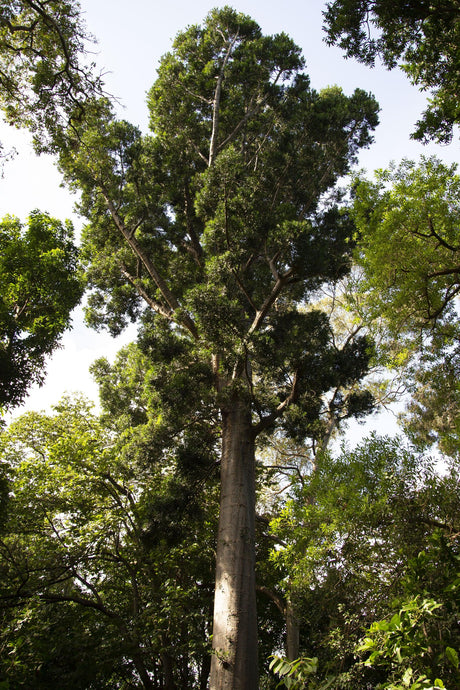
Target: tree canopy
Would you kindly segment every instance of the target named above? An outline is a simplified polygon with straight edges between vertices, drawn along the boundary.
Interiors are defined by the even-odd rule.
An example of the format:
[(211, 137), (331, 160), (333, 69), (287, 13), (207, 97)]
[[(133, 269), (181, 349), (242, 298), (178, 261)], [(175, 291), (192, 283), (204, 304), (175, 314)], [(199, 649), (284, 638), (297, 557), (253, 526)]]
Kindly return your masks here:
[(413, 397), (404, 416), (404, 425), (419, 442), (430, 443), (439, 440), (444, 451), (456, 455), (458, 434), (457, 380), (459, 323), (457, 315), (460, 200), (459, 176), (456, 165), (446, 165), (436, 158), (423, 158), (417, 163), (406, 160), (386, 170), (376, 171), (374, 182), (363, 176), (356, 178), (353, 189), (353, 212), (359, 237), (356, 259), (363, 271), (360, 282), (351, 298), (356, 305), (359, 301), (363, 319), (368, 322), (377, 318), (383, 321), (393, 352), (393, 367), (399, 358), (405, 365), (404, 374), (407, 388)]
[[(147, 394), (133, 379), (133, 360), (148, 361), (130, 346), (118, 359), (117, 381), (107, 382), (103, 416), (97, 417), (83, 398), (63, 399), (49, 414), (27, 413), (12, 424), (0, 439), (0, 478), (8, 493), (0, 525), (0, 618), (0, 681), (10, 680), (10, 687), (27, 687), (32, 676), (36, 688), (105, 688), (131, 686), (147, 688), (206, 688), (209, 674), (209, 635), (212, 616), (214, 531), (218, 494), (216, 462), (199, 465), (182, 438), (163, 443), (139, 421), (126, 424), (132, 396), (120, 403), (129, 381), (141, 400)], [(453, 463), (440, 477), (431, 458), (395, 439), (373, 437), (352, 451), (317, 456), (315, 468), (307, 464), (300, 473), (292, 473), (286, 497), (286, 480), (276, 484), (276, 503), (260, 502), (264, 511), (258, 531), (259, 622), (266, 662), (259, 687), (274, 688), (277, 683), (268, 672), (268, 657), (282, 648), (285, 624), (278, 611), (288, 600), (300, 630), (298, 651), (304, 663), (281, 668), (302, 669), (304, 682), (294, 687), (352, 689), (369, 687), (400, 688), (409, 676), (419, 690), (431, 687), (436, 677), (452, 688), (458, 680), (455, 651), (458, 647), (458, 471)], [(109, 387), (118, 396), (118, 417), (107, 394)]]
[(460, 42), (459, 5), (457, 0), (397, 0), (336, 0), (328, 3), (324, 13), (327, 42), (331, 45), (337, 45), (345, 51), (347, 57), (353, 57), (372, 66), (378, 56), (389, 69), (398, 65), (405, 71), (412, 83), (424, 91), (428, 90), (431, 94), (428, 107), (417, 125), (414, 136), (423, 140), (434, 139), (445, 143), (451, 140), (454, 126), (460, 123), (459, 89), (460, 61), (458, 46)]
[(460, 200), (460, 179), (456, 165), (445, 165), (439, 159), (422, 157), (419, 163), (406, 160), (387, 170), (375, 172), (375, 182), (367, 181), (364, 177), (355, 180), (353, 212), (359, 236), (358, 262), (364, 266), (374, 300), (378, 303), (378, 311), (385, 314), (395, 331), (417, 330), (423, 328), (440, 327), (455, 320), (455, 299), (459, 291), (458, 277)]
[(122, 452), (126, 443), (95, 415), (88, 400), (64, 398), (50, 413), (28, 413), (15, 421), (1, 439), (1, 479), (7, 482), (8, 497), (0, 534), (0, 614), (2, 622), (0, 638), (0, 681), (9, 679), (10, 687), (30, 687), (31, 677), (36, 688), (87, 688), (140, 687), (203, 687), (210, 669), (207, 639), (212, 599), (212, 554), (215, 505), (215, 474), (199, 483), (200, 490), (180, 480), (168, 466), (174, 455), (174, 448), (140, 472), (136, 464), (141, 449)]
[(0, 105), (8, 122), (17, 126), (25, 126), (33, 132), (35, 144), (41, 151), (50, 146), (60, 130), (71, 122), (82, 120), (85, 100), (101, 93), (102, 83), (95, 71), (95, 65), (87, 60), (87, 46), (90, 40), (83, 23), (78, 0), (4, 0), (0, 9)]

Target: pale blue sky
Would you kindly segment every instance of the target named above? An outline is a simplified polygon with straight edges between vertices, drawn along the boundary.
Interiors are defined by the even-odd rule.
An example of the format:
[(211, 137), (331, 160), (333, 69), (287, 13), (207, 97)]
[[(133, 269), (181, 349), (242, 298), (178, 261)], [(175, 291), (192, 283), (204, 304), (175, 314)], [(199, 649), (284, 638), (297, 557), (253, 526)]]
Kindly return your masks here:
[[(265, 34), (287, 32), (302, 49), (313, 87), (319, 89), (336, 83), (349, 94), (357, 87), (373, 92), (381, 106), (381, 123), (376, 132), (374, 145), (360, 156), (360, 166), (370, 171), (403, 157), (418, 158), (420, 154), (435, 154), (449, 162), (460, 160), (458, 139), (449, 148), (432, 145), (425, 147), (410, 140), (410, 133), (425, 103), (425, 96), (412, 87), (399, 70), (388, 72), (379, 66), (372, 70), (353, 61), (344, 59), (340, 50), (326, 46), (322, 29), (322, 13), (326, 4), (320, 0), (246, 0), (230, 3), (170, 0), (80, 0), (89, 31), (98, 39), (94, 57), (100, 69), (106, 72), (107, 90), (121, 101), (120, 115), (147, 130), (146, 92), (155, 80), (155, 73), (160, 57), (168, 51), (176, 34), (190, 24), (201, 22), (211, 8), (228, 4), (257, 20)], [(59, 186), (59, 176), (49, 158), (36, 159), (28, 147), (26, 135), (0, 127), (0, 141), (18, 147), (19, 156), (7, 165), (4, 178), (0, 180), (0, 216), (11, 213), (23, 218), (35, 207), (62, 218), (73, 217), (77, 228), (81, 221), (71, 214), (75, 199)], [(58, 400), (65, 390), (83, 390), (93, 396), (97, 392), (87, 372), (89, 364), (98, 356), (105, 354), (112, 358), (126, 336), (118, 341), (84, 328), (78, 313), (75, 318), (76, 329), (64, 336), (65, 348), (57, 353), (49, 365), (47, 382), (41, 390), (34, 389), (27, 403), (28, 408), (43, 408)]]

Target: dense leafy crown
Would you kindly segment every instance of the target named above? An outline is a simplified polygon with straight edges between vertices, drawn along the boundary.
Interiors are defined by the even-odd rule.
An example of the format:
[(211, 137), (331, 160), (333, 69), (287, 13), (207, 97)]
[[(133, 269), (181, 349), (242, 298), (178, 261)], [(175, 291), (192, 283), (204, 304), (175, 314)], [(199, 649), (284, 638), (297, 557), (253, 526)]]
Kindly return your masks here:
[[(248, 360), (260, 381), (280, 386), (281, 396), (259, 404), (261, 413), (279, 405), (296, 378), (299, 395), (307, 372), (317, 371), (321, 391), (330, 387), (338, 368), (326, 317), (302, 309), (323, 282), (335, 281), (349, 269), (353, 224), (332, 193), (337, 179), (348, 172), (360, 148), (369, 144), (379, 108), (372, 97), (359, 90), (348, 98), (335, 86), (319, 93), (310, 88), (298, 47), (285, 34), (264, 37), (255, 22), (227, 7), (211, 11), (202, 27), (192, 26), (176, 38), (172, 51), (163, 58), (148, 99), (153, 135), (144, 136), (128, 123), (114, 120), (108, 103), (95, 102), (93, 120), (61, 154), (61, 167), (70, 181), (83, 190), (82, 207), (90, 222), (84, 233), (83, 249), (88, 279), (94, 290), (90, 300), (89, 320), (96, 326), (106, 325), (116, 334), (128, 319), (152, 312), (169, 324), (174, 338), (187, 336), (209, 361), (211, 352), (218, 360), (220, 374), (241, 381)], [(263, 354), (269, 350), (276, 351), (270, 363)]]

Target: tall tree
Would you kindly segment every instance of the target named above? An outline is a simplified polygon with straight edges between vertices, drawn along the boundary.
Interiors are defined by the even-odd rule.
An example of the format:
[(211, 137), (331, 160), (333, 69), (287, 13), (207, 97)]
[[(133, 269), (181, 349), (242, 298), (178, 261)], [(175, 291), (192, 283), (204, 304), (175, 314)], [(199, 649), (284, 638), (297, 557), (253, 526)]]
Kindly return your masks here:
[(81, 18), (79, 0), (3, 0), (0, 9), (0, 106), (4, 111), (7, 121), (17, 126), (25, 126), (33, 132), (36, 146), (42, 150), (48, 147), (62, 127), (68, 126), (69, 122), (82, 120), (85, 100), (97, 93), (101, 94), (102, 86), (101, 79), (94, 73), (94, 65), (87, 60), (87, 45), (91, 39), (87, 33)]
[(265, 37), (255, 22), (227, 7), (210, 13), (202, 26), (192, 26), (176, 38), (172, 52), (161, 60), (157, 81), (148, 95), (153, 137), (144, 137), (128, 123), (115, 121), (106, 103), (94, 103), (94, 115), (61, 151), (60, 165), (69, 183), (82, 190), (81, 211), (90, 219), (83, 238), (88, 280), (94, 290), (90, 302), (89, 321), (117, 333), (128, 319), (144, 314), (151, 357), (163, 360), (161, 396), (176, 416), (182, 413), (191, 425), (204, 414), (219, 415), (221, 428), (221, 499), (218, 532), (211, 688), (257, 688), (257, 629), (254, 573), (255, 441), (276, 428), (300, 439), (315, 432), (323, 392), (361, 376), (367, 368), (366, 342), (358, 338), (342, 352), (335, 348), (327, 315), (311, 307), (317, 287), (340, 278), (349, 268), (353, 225), (331, 192), (338, 178), (348, 172), (360, 148), (369, 145), (378, 110), (374, 98), (359, 90), (348, 98), (336, 86), (318, 93), (310, 88), (299, 50), (285, 34)]
[(411, 81), (423, 91), (429, 90), (432, 95), (427, 108), (417, 126), (413, 137), (424, 140), (433, 139), (446, 143), (451, 140), (454, 126), (460, 124), (460, 57), (458, 49), (460, 41), (460, 26), (458, 19), (460, 8), (458, 0), (336, 0), (327, 3), (327, 9), (324, 13), (327, 43), (341, 47), (348, 57), (353, 57), (372, 67), (378, 56), (389, 70), (399, 64)]
[(458, 345), (450, 339), (445, 339), (442, 333), (434, 339), (434, 343), (409, 368), (412, 380), (411, 399), (401, 417), (405, 430), (416, 442), (425, 446), (430, 446), (435, 442), (442, 452), (452, 457), (458, 457), (460, 449), (460, 393), (458, 384), (460, 361), (460, 351)]
[(25, 228), (17, 218), (7, 217), (0, 222), (0, 241), (2, 249), (0, 257), (0, 407), (8, 408), (21, 404), (32, 382), (43, 382), (46, 357), (58, 347), (60, 338), (70, 323), (70, 312), (79, 303), (83, 288), (77, 273), (77, 250), (73, 242), (73, 229), (70, 223), (64, 224), (40, 212), (34, 212), (29, 217)]

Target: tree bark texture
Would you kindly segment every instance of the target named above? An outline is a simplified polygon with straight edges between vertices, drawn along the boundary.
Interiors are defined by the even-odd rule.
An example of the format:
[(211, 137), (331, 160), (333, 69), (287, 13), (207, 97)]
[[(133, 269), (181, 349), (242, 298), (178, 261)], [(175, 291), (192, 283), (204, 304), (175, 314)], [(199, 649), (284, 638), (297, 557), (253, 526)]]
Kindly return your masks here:
[(210, 690), (258, 690), (257, 621), (255, 583), (255, 469), (254, 435), (251, 425), (251, 412), (248, 404), (235, 396), (232, 401), (222, 414), (221, 498), (216, 561), (216, 578), (213, 632), (213, 651), (211, 665)]
[(292, 661), (296, 660), (299, 656), (299, 623), (289, 600), (288, 600), (285, 607), (286, 629), (286, 650), (287, 658)]

